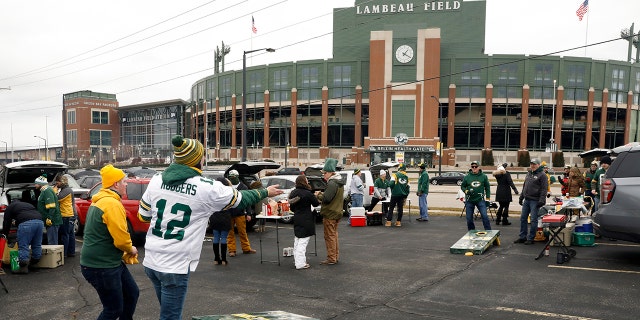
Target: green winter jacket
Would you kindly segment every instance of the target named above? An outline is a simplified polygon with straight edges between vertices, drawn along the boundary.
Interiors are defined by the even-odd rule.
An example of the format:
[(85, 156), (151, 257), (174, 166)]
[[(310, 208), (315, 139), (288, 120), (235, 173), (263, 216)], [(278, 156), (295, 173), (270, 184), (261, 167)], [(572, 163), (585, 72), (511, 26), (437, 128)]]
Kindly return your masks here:
[(391, 196), (402, 196), (406, 197), (409, 194), (410, 190), (409, 180), (406, 174), (406, 172), (402, 171), (398, 171), (393, 174), (388, 185), (391, 189)]
[(461, 190), (465, 193), (466, 197), (466, 201), (470, 201), (472, 203), (479, 203), (479, 202), (490, 198), (490, 184), (487, 176), (480, 169), (477, 174), (474, 174), (470, 168), (469, 173), (464, 177), (461, 186)]
[(55, 192), (51, 186), (45, 186), (40, 192), (37, 203), (37, 209), (41, 214), (46, 228), (46, 220), (50, 219), (52, 223), (52, 226), (57, 226), (62, 225), (62, 218), (58, 198)]
[(418, 195), (424, 194), (428, 194), (429, 192), (429, 176), (426, 170), (420, 174), (418, 182), (418, 189), (417, 191)]
[(335, 174), (327, 180), (327, 186), (324, 192), (320, 193), (317, 198), (321, 203), (321, 216), (326, 219), (333, 220), (338, 220), (342, 218), (343, 214), (344, 188), (345, 183), (340, 174)]

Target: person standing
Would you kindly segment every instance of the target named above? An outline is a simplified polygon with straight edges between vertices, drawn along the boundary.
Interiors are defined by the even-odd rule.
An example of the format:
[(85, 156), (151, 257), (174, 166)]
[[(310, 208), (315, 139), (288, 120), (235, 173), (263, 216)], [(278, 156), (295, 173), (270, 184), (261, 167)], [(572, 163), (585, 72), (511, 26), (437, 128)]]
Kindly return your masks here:
[(507, 163), (497, 167), (497, 170), (492, 173), (497, 182), (496, 194), (495, 199), (499, 204), (496, 216), (496, 225), (512, 225), (508, 220), (509, 208), (510, 203), (514, 200), (512, 198), (511, 189), (517, 196), (519, 193), (513, 181), (509, 172), (505, 170)]
[(398, 212), (395, 227), (401, 227), (401, 222), (403, 214), (403, 205), (410, 191), (409, 180), (406, 174), (406, 166), (403, 162), (399, 167), (395, 174), (393, 174), (388, 185), (391, 189), (391, 197), (386, 219), (385, 227), (390, 227), (393, 219), (393, 212), (396, 206), (398, 207)]
[[(16, 273), (20, 273), (24, 274), (28, 273), (28, 267), (36, 265), (40, 261), (42, 253), (42, 239), (44, 224), (40, 213), (32, 204), (15, 199), (7, 207), (4, 213), (3, 233), (8, 237), (14, 220), (17, 227), (17, 235), (19, 259), (19, 263), (20, 269)], [(22, 194), (31, 192), (27, 190)]]
[[(525, 178), (522, 191), (519, 197), (519, 203), (522, 207), (520, 222), (520, 229), (519, 238), (514, 241), (514, 243), (523, 243), (527, 245), (533, 244), (533, 240), (537, 230), (538, 214), (539, 209), (545, 205), (548, 186), (548, 179), (543, 169), (540, 165), (540, 160), (535, 158), (530, 161), (530, 168)], [(527, 232), (528, 217), (530, 216), (530, 230)]]
[(601, 181), (612, 162), (611, 156), (606, 155), (600, 158), (600, 168), (597, 169), (591, 182), (591, 186), (592, 194), (594, 194), (594, 203), (592, 212), (594, 213), (597, 211), (600, 200), (600, 187)]
[(360, 176), (361, 170), (356, 168), (353, 173), (351, 183), (349, 189), (349, 193), (351, 197), (351, 207), (363, 207), (364, 191), (365, 187)]
[(338, 224), (343, 215), (344, 189), (344, 183), (340, 174), (336, 173), (337, 160), (332, 158), (326, 158), (322, 171), (323, 177), (326, 181), (327, 185), (324, 192), (318, 192), (316, 195), (321, 204), (320, 212), (323, 218), (324, 236), (327, 252), (327, 259), (322, 261), (320, 265), (335, 265), (339, 260), (339, 245)]
[(420, 170), (419, 174), (417, 195), (419, 203), (420, 217), (415, 220), (419, 221), (428, 222), (429, 220), (427, 198), (429, 191), (429, 176), (426, 170), (426, 164), (422, 163), (419, 166)]
[[(373, 210), (379, 201), (384, 201), (389, 195), (390, 194), (388, 186), (388, 182), (386, 178), (386, 171), (381, 169), (379, 175), (376, 179), (374, 183), (374, 195), (372, 198), (371, 204), (367, 210), (368, 211), (373, 211)], [(386, 214), (386, 210), (385, 202), (383, 202), (382, 208), (382, 212)]]
[(69, 186), (67, 177), (61, 174), (55, 177), (54, 181), (58, 191), (57, 195), (60, 207), (60, 211), (62, 219), (62, 224), (59, 230), (60, 234), (59, 236), (60, 240), (64, 246), (64, 253), (65, 257), (75, 257), (75, 232), (74, 230), (77, 213), (75, 209), (75, 203), (73, 191)]
[(52, 187), (48, 185), (48, 182), (46, 176), (41, 176), (35, 179), (36, 189), (40, 189), (40, 194), (37, 201), (37, 209), (42, 216), (43, 221), (45, 225), (47, 236), (47, 244), (52, 245), (57, 245), (58, 241), (59, 229), (63, 222), (60, 209), (58, 198)]
[(104, 308), (97, 319), (133, 319), (139, 295), (139, 289), (133, 277), (123, 261), (130, 263), (137, 263), (138, 250), (133, 244), (127, 227), (126, 212), (122, 203), (121, 194), (125, 193), (127, 184), (124, 179), (127, 175), (121, 170), (109, 164), (101, 168), (102, 187), (92, 198), (92, 203), (87, 212), (84, 233), (84, 242), (81, 250), (80, 263), (82, 275), (96, 290)]
[(569, 174), (571, 169), (571, 165), (565, 165), (564, 167), (564, 171), (562, 176), (558, 176), (558, 181), (561, 185), (561, 193), (564, 197), (568, 192), (568, 184)]
[(163, 172), (152, 177), (139, 205), (139, 219), (150, 222), (150, 227), (146, 237), (145, 254), (143, 265), (147, 276), (153, 285), (160, 305), (160, 320), (182, 319), (182, 312), (187, 292), (190, 272), (195, 271), (199, 262), (207, 223), (212, 214), (235, 207), (244, 208), (251, 206), (267, 197), (273, 197), (283, 193), (278, 185), (252, 190), (238, 190), (202, 176), (204, 147), (199, 141), (178, 135), (171, 138), (174, 149), (174, 162)]
[[(227, 237), (231, 228), (231, 216), (229, 210), (224, 210), (219, 212), (212, 214), (209, 221), (213, 234), (213, 239), (214, 265), (221, 265), (225, 266), (229, 264), (226, 259), (227, 249)], [(227, 186), (232, 186), (231, 182), (227, 179), (223, 177), (216, 178), (216, 180)]]
[(471, 161), (471, 168), (468, 173), (464, 178), (461, 185), (461, 189), (465, 194), (465, 205), (467, 225), (468, 230), (475, 230), (474, 217), (474, 211), (477, 206), (482, 218), (484, 230), (491, 230), (491, 226), (490, 221), (487, 215), (487, 203), (490, 199), (490, 184), (488, 178), (479, 167), (479, 161)]
[[(256, 250), (252, 249), (250, 243), (247, 233), (246, 226), (247, 221), (251, 219), (251, 215), (246, 211), (252, 209), (251, 207), (244, 208), (232, 208), (228, 210), (231, 216), (231, 226), (227, 238), (228, 249), (230, 257), (236, 257), (236, 241), (234, 229), (234, 225), (240, 240), (242, 250), (244, 254), (255, 254)], [(238, 171), (234, 170), (230, 170), (228, 176), (229, 180), (234, 188), (237, 190), (248, 190), (248, 187), (240, 181)]]
[(591, 181), (595, 178), (595, 174), (598, 168), (598, 162), (594, 160), (590, 163), (590, 168), (586, 171), (585, 171), (583, 175), (585, 183), (585, 197), (591, 197), (592, 202), (595, 196), (592, 191)]
[(296, 178), (295, 185), (295, 189), (290, 193), (288, 201), (294, 214), (293, 224), (294, 222), (294, 256), (295, 266), (297, 270), (307, 269), (311, 266), (306, 262), (306, 249), (311, 236), (315, 235), (315, 218), (311, 208), (321, 205), (320, 203), (311, 190), (312, 190), (305, 175), (300, 175)]

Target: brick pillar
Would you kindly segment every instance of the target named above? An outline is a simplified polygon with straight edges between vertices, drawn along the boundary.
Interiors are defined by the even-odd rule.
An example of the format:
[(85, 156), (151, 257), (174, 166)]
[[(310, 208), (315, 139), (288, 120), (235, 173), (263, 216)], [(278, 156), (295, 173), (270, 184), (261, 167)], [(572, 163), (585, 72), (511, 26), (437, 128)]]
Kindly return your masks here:
[(599, 147), (600, 148), (606, 148), (606, 127), (607, 117), (608, 99), (609, 93), (608, 95), (608, 90), (606, 87), (603, 91), (602, 96), (602, 103), (600, 123)]
[[(298, 155), (297, 140), (297, 89), (292, 87), (291, 106), (291, 117), (290, 140), (290, 145), (288, 158), (292, 160), (297, 162)], [(287, 152), (286, 147), (285, 148), (285, 152)]]
[(632, 110), (633, 92), (629, 90), (627, 97), (627, 103), (625, 121), (625, 125), (624, 138), (623, 143), (627, 145), (630, 141), (630, 137), (631, 117)]
[(238, 153), (236, 135), (237, 128), (236, 113), (236, 108), (237, 98), (235, 94), (233, 94), (231, 99), (232, 113), (232, 120), (231, 141), (230, 158), (238, 158)]
[(456, 88), (455, 84), (450, 84), (449, 88), (447, 118), (447, 148), (453, 148), (454, 144), (454, 134), (455, 110)]
[(485, 116), (484, 125), (485, 129), (484, 136), (484, 149), (491, 149), (491, 140), (492, 108), (492, 104), (493, 88), (492, 84), (487, 84), (486, 88), (485, 109)]
[(584, 150), (592, 150), (592, 142), (593, 126), (592, 128), (593, 120), (593, 113), (594, 107), (595, 91), (593, 87), (590, 87), (588, 93), (587, 117), (586, 122), (586, 130), (585, 143)]
[(528, 116), (530, 88), (526, 83), (523, 87), (523, 90), (521, 106), (521, 125), (520, 150), (527, 150), (528, 126), (529, 119)]
[(562, 118), (563, 110), (564, 90), (563, 86), (558, 86), (556, 94), (556, 106), (555, 115), (554, 132), (554, 136), (553, 138), (559, 149), (555, 151), (560, 151), (562, 148), (562, 140), (561, 142), (562, 137), (561, 133), (563, 120)]
[(269, 134), (270, 136), (270, 92), (267, 90), (265, 90), (264, 97), (263, 120), (264, 124), (263, 139), (262, 158), (268, 159), (271, 158), (270, 151)]
[(328, 139), (328, 87), (323, 85), (322, 92), (322, 100), (321, 123), (321, 146), (319, 150), (319, 156), (321, 160), (325, 159), (329, 156)]
[(216, 158), (221, 158), (220, 153), (220, 138), (221, 134), (220, 129), (220, 104), (219, 97), (216, 97), (215, 107), (216, 109), (216, 118), (215, 122), (216, 130)]

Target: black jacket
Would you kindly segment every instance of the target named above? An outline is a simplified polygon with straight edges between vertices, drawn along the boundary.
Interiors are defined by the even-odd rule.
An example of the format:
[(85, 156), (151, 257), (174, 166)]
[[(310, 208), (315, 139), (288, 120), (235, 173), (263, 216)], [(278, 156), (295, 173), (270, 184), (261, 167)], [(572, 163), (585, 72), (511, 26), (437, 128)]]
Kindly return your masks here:
[(513, 200), (511, 190), (512, 189), (514, 193), (518, 194), (518, 191), (513, 182), (510, 173), (504, 170), (497, 170), (492, 173), (497, 182), (497, 186), (495, 198), (495, 202), (512, 202)]
[(212, 230), (223, 231), (229, 231), (231, 228), (231, 216), (229, 210), (224, 210), (222, 211), (216, 212), (211, 216), (209, 221), (211, 226)]
[(290, 208), (294, 213), (294, 233), (297, 238), (304, 238), (315, 235), (315, 218), (312, 212), (312, 206), (316, 206), (320, 205), (320, 202), (310, 190), (301, 187), (297, 187), (290, 193), (289, 198)]
[(26, 221), (35, 219), (42, 220), (42, 216), (34, 206), (30, 203), (24, 202), (17, 200), (13, 200), (10, 204), (5, 210), (3, 226), (3, 233), (8, 235), (11, 228), (12, 220), (15, 220), (16, 227), (21, 223)]

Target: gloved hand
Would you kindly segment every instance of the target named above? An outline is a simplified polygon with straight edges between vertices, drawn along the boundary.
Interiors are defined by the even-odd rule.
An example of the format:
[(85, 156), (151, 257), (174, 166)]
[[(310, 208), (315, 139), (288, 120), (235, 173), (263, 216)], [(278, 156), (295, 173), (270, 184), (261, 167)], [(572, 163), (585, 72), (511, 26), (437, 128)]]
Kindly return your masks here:
[(520, 203), (518, 204), (522, 206), (523, 204), (523, 200), (525, 200), (521, 197), (520, 196), (518, 203)]
[(45, 223), (47, 227), (52, 225), (52, 221), (51, 220), (47, 218), (45, 222)]
[(562, 182), (563, 181), (563, 177), (561, 176), (557, 176), (559, 182)]
[(125, 264), (138, 264), (139, 262), (137, 258), (138, 255), (136, 253), (135, 255), (127, 252), (126, 251), (123, 255), (122, 259)]
[(540, 208), (546, 205), (546, 203), (544, 202), (538, 202), (537, 205), (538, 208)]

